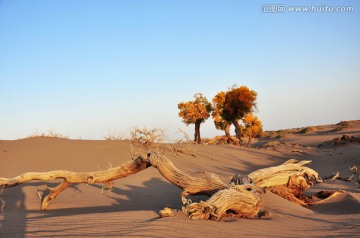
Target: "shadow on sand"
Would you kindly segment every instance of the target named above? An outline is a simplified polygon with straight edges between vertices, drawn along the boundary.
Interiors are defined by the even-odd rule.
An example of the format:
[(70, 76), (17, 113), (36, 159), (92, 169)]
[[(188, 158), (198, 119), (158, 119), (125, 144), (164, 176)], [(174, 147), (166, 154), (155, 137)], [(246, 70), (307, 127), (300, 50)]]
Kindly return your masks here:
[[(111, 217), (115, 216), (124, 219), (120, 212), (133, 211), (154, 211), (154, 218), (148, 221), (157, 220), (157, 213), (166, 206), (181, 210), (182, 205), (180, 195), (181, 190), (173, 185), (159, 178), (152, 178), (142, 183), (142, 186), (126, 185), (127, 189), (122, 189), (114, 187), (111, 192), (104, 191), (104, 195), (100, 194), (102, 186), (96, 184), (91, 186), (99, 189), (99, 194), (93, 194), (93, 196), (106, 196), (113, 201), (111, 205), (105, 206), (77, 207), (70, 207), (75, 202), (69, 198), (69, 208), (63, 208), (57, 209), (50, 206), (49, 211), (45, 212), (38, 210), (27, 210), (24, 205), (25, 201), (25, 195), (22, 190), (24, 186), (43, 186), (38, 183), (28, 183), (17, 187), (6, 189), (3, 198), (7, 202), (5, 210), (1, 217), (0, 238), (36, 236), (47, 237), (42, 234), (50, 234), (54, 236), (62, 231), (64, 232), (72, 224), (67, 222), (76, 217), (81, 220), (82, 216), (101, 217), (107, 217), (112, 213)], [(82, 192), (75, 196), (81, 197), (82, 205), (86, 204), (86, 196), (89, 196), (89, 191), (83, 191), (80, 185), (68, 189), (75, 189)], [(69, 224), (58, 229), (60, 223)], [(195, 199), (206, 199), (206, 197), (200, 196)], [(73, 227), (70, 233), (74, 232), (78, 229)], [(51, 186), (55, 186), (55, 183), (45, 183)], [(127, 219), (122, 222), (129, 222)], [(55, 199), (52, 203), (57, 203)], [(56, 220), (56, 224), (52, 223)], [(117, 219), (116, 222), (121, 222)], [(79, 235), (71, 234), (77, 236)]]
[(26, 220), (27, 212), (25, 208), (25, 195), (23, 191), (23, 186), (16, 186), (18, 187), (9, 188), (5, 190), (3, 195), (3, 199), (6, 203), (6, 205), (3, 212), (0, 211), (0, 237), (4, 238), (9, 237), (13, 238), (17, 238), (25, 237), (26, 229)]

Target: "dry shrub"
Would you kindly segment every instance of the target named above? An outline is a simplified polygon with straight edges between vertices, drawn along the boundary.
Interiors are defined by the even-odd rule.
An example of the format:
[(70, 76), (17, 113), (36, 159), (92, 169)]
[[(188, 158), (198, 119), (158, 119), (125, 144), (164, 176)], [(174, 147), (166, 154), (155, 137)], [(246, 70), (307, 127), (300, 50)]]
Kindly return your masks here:
[(219, 144), (217, 145), (225, 144), (229, 144), (239, 146), (240, 144), (240, 140), (235, 137), (231, 136), (217, 136), (207, 142), (207, 144), (211, 145), (214, 144)]
[(61, 133), (53, 131), (54, 130), (49, 130), (46, 132), (38, 133), (40, 132), (36, 131), (32, 134), (26, 137), (27, 138), (56, 138), (65, 139), (69, 139), (69, 136), (61, 134)]
[(125, 136), (123, 133), (109, 132), (108, 135), (104, 136), (104, 139), (107, 140), (118, 140), (116, 141), (125, 140), (129, 140), (129, 137)]
[(165, 133), (163, 129), (149, 129), (145, 128), (141, 129), (136, 127), (130, 132), (130, 138), (131, 154), (134, 156), (138, 156), (150, 150), (153, 151), (159, 151), (163, 153), (168, 152), (174, 153), (177, 156), (182, 156), (183, 154), (187, 154), (195, 156), (194, 151), (190, 148), (183, 148), (173, 145), (166, 143), (167, 139)]
[(165, 142), (166, 138), (164, 131), (165, 130), (159, 129), (146, 129), (148, 128), (140, 129), (135, 127), (130, 133), (130, 142), (140, 144), (148, 148), (157, 148), (159, 144)]
[[(175, 133), (180, 134), (184, 135), (183, 136), (183, 138), (176, 141), (176, 143), (183, 143), (196, 144), (195, 141), (193, 141), (187, 133), (179, 128), (178, 127), (178, 131)], [(202, 140), (204, 140), (203, 138)]]

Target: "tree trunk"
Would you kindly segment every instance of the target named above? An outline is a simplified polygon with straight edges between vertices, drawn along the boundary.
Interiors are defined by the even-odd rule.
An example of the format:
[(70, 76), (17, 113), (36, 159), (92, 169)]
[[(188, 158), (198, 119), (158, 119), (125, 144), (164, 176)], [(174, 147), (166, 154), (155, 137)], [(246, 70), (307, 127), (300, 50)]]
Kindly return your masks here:
[(225, 127), (225, 135), (229, 137), (230, 137), (230, 130), (231, 124), (227, 124)]
[(200, 130), (201, 120), (197, 120), (195, 123), (195, 142), (199, 144), (201, 143)]
[(233, 120), (232, 122), (235, 128), (236, 138), (240, 140), (240, 145), (241, 143), (241, 130), (238, 120)]
[(249, 134), (247, 147), (250, 147), (252, 139), (252, 133), (250, 132)]

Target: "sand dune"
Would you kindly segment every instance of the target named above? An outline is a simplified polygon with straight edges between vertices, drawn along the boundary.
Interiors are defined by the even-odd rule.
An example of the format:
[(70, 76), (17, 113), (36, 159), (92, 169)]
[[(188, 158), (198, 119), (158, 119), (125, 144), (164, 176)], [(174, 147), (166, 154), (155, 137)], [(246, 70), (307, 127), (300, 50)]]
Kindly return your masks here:
[[(249, 219), (226, 218), (219, 222), (187, 219), (181, 210), (180, 190), (162, 177), (156, 169), (149, 168), (139, 173), (116, 181), (112, 191), (101, 193), (101, 185), (76, 185), (65, 191), (54, 201), (50, 204), (49, 211), (45, 212), (40, 211), (36, 191), (44, 187), (45, 182), (34, 182), (6, 189), (3, 195), (6, 205), (4, 212), (0, 216), (0, 237), (103, 237), (107, 236), (124, 237), (238, 237), (246, 236), (277, 237), (307, 236), (312, 237), (330, 236), (337, 237), (358, 237), (360, 233), (360, 192), (356, 175), (350, 183), (338, 180), (317, 184), (307, 192), (312, 193), (322, 190), (335, 190), (340, 189), (349, 191), (323, 204), (305, 207), (290, 202), (269, 192), (265, 193), (263, 197), (264, 208), (270, 212), (270, 218), (253, 220)], [(311, 167), (319, 172), (320, 176), (327, 176), (338, 171), (344, 176), (352, 175), (349, 167), (356, 165), (360, 167), (360, 144), (354, 143), (322, 147), (316, 147), (320, 144), (338, 138), (344, 134), (360, 138), (360, 121), (352, 121), (337, 125), (320, 126), (313, 130), (308, 130), (298, 133), (301, 129), (289, 131), (278, 138), (265, 138), (254, 145), (259, 148), (244, 148), (222, 145), (193, 145), (196, 157), (189, 155), (178, 157), (170, 153), (166, 154), (180, 170), (199, 175), (203, 171), (209, 171), (220, 175), (224, 181), (229, 181), (236, 172), (249, 173), (260, 168), (277, 165), (291, 158), (313, 160)], [(14, 141), (0, 141), (0, 177), (12, 177), (28, 171), (46, 171), (60, 169), (75, 171), (96, 171), (121, 164), (131, 159), (129, 142), (123, 141), (99, 141), (71, 140), (51, 138), (30, 138)], [(159, 219), (158, 212), (166, 206), (178, 210), (173, 217)], [(206, 196), (192, 196), (193, 201), (206, 200)]]

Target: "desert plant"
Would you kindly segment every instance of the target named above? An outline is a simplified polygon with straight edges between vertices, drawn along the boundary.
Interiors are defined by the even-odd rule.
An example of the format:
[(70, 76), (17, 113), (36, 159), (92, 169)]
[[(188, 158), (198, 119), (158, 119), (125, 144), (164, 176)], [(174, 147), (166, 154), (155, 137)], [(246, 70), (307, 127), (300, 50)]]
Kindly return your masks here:
[(195, 136), (194, 141), (197, 143), (201, 143), (200, 130), (200, 125), (208, 118), (209, 118), (212, 107), (211, 105), (206, 98), (200, 93), (198, 93), (194, 95), (194, 101), (182, 102), (178, 104), (178, 109), (180, 110), (179, 115), (183, 120), (182, 121), (187, 125), (191, 124), (195, 124)]
[(189, 144), (196, 143), (192, 140), (191, 140), (189, 135), (184, 131), (179, 128), (177, 129), (179, 130), (175, 133), (182, 134), (183, 136), (183, 138), (176, 141), (174, 142), (179, 143), (191, 143)]

